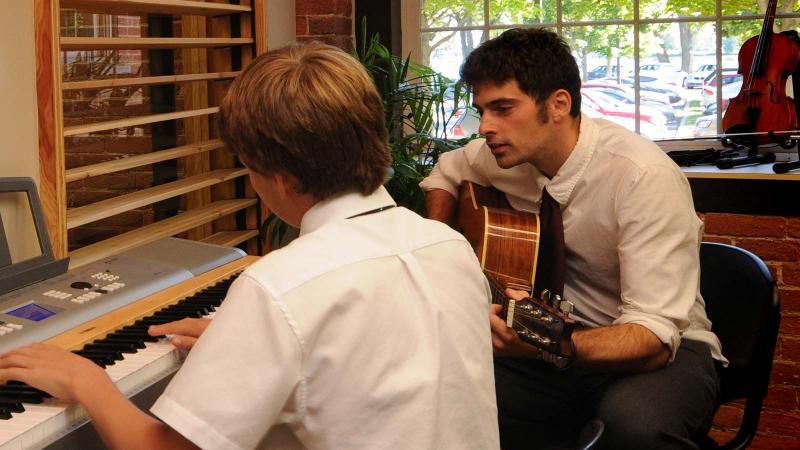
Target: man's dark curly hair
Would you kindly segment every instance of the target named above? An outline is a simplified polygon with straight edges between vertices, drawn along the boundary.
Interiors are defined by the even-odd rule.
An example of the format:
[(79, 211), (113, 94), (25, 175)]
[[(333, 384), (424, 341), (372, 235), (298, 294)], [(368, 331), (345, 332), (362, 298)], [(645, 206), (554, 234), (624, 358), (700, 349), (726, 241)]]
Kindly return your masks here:
[(581, 80), (577, 65), (568, 45), (554, 32), (540, 28), (532, 28), (526, 29), (517, 28), (507, 30), (499, 36), (483, 43), (468, 56), (461, 69), (461, 79), (474, 88), (484, 83), (501, 84), (512, 79), (516, 80), (521, 90), (539, 102), (543, 102), (554, 92), (559, 89), (565, 89), (572, 96), (571, 116), (575, 117), (579, 115), (581, 102), (580, 91)]

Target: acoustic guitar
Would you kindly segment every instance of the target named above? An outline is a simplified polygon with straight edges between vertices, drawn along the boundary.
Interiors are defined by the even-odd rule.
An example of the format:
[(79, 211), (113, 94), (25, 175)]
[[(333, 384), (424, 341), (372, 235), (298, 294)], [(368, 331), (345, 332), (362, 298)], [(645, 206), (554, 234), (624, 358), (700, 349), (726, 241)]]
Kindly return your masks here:
[(491, 287), (493, 303), (502, 305), (501, 317), (506, 320), (506, 324), (517, 332), (521, 340), (549, 353), (564, 358), (573, 358), (574, 352), (571, 335), (576, 322), (568, 316), (574, 307), (572, 303), (544, 289), (538, 298), (527, 297), (521, 300), (513, 300), (504, 295), (505, 288), (509, 288), (531, 292), (534, 285), (539, 252), (540, 221), (537, 214), (512, 209), (502, 192), (466, 181), (461, 186), (457, 208), (457, 225), (475, 251)]

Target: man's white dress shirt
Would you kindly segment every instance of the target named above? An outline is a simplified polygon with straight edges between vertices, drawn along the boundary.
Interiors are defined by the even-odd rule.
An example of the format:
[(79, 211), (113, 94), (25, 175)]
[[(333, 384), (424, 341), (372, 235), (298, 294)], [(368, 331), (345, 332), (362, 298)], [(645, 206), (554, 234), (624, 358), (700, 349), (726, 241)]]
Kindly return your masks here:
[(424, 190), (443, 189), (456, 196), (462, 179), (503, 190), (514, 209), (537, 212), (544, 187), (562, 207), (566, 251), (565, 299), (575, 303), (574, 317), (590, 326), (635, 323), (646, 327), (671, 349), (673, 358), (682, 337), (709, 343), (713, 358), (722, 360), (719, 341), (710, 329), (699, 287), (699, 246), (704, 226), (695, 213), (690, 188), (684, 175), (669, 157), (654, 143), (611, 122), (582, 115), (578, 142), (568, 159), (553, 178), (549, 179), (530, 164), (522, 164), (509, 169), (501, 169), (483, 140), (474, 140), (465, 147), (443, 154), (430, 176), (421, 183)]

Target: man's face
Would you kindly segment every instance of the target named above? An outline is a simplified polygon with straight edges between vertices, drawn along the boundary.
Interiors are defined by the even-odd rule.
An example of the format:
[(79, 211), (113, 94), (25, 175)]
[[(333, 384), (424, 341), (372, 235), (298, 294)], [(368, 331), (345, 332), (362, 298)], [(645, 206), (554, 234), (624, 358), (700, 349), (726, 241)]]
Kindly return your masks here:
[(551, 123), (545, 105), (537, 102), (530, 96), (521, 91), (516, 80), (512, 79), (498, 85), (489, 82), (475, 87), (474, 104), (481, 116), (479, 132), (484, 136), (499, 166), (503, 168), (510, 168), (526, 162), (534, 163), (537, 157), (541, 158), (550, 138)]

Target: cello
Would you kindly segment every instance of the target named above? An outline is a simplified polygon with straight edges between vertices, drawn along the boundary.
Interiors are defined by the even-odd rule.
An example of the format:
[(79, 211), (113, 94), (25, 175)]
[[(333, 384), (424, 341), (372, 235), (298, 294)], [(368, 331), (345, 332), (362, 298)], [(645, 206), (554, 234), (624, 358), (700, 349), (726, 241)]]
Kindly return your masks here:
[[(761, 133), (751, 138), (755, 150), (757, 145), (778, 142), (787, 149), (785, 140), (777, 139), (773, 133), (798, 129), (798, 119), (794, 100), (786, 95), (787, 78), (795, 72), (800, 61), (800, 49), (797, 43), (787, 36), (773, 32), (773, 26), (776, 10), (777, 0), (769, 0), (761, 34), (750, 38), (743, 44), (738, 55), (739, 71), (743, 76), (742, 89), (736, 97), (732, 98), (722, 120), (723, 129), (726, 134), (745, 133)], [(749, 66), (749, 72), (745, 73), (743, 69)]]

